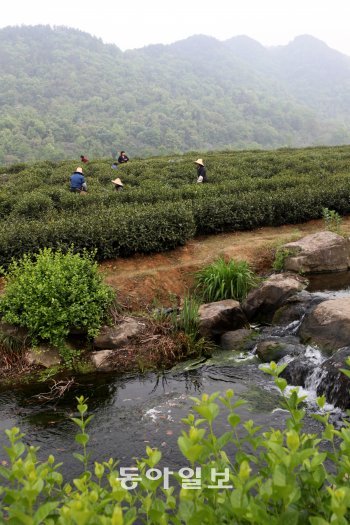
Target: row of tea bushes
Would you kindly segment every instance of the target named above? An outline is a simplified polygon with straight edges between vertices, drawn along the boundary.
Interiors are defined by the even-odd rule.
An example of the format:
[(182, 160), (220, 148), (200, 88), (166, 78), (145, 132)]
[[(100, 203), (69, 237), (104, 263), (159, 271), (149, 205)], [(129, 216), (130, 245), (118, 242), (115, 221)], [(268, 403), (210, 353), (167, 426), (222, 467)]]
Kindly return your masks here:
[(0, 224), (0, 265), (7, 266), (12, 259), (20, 257), (24, 253), (33, 253), (44, 247), (68, 249), (73, 244), (75, 251), (81, 251), (84, 247), (88, 250), (97, 250), (97, 257), (101, 260), (119, 256), (129, 256), (139, 252), (147, 253), (164, 251), (183, 244), (195, 234), (195, 226), (191, 207), (184, 203), (170, 203), (165, 206), (163, 203), (150, 206), (121, 206), (117, 208), (104, 208), (92, 207), (85, 213), (72, 212), (44, 221), (38, 220), (24, 221), (20, 220)]
[(348, 173), (329, 175), (314, 175), (312, 179), (307, 175), (294, 175), (284, 172), (279, 176), (275, 176), (269, 179), (252, 178), (232, 180), (225, 182), (210, 183), (205, 185), (189, 184), (183, 184), (178, 187), (163, 184), (156, 180), (148, 180), (141, 186), (128, 187), (122, 192), (115, 192), (113, 187), (102, 186), (99, 180), (89, 181), (89, 193), (83, 196), (72, 194), (67, 187), (48, 185), (39, 188), (36, 184), (33, 190), (16, 195), (12, 192), (1, 192), (0, 197), (0, 218), (11, 220), (21, 217), (28, 219), (41, 217), (47, 213), (51, 214), (56, 211), (61, 212), (67, 212), (86, 209), (96, 206), (116, 207), (125, 204), (153, 204), (159, 202), (165, 202), (191, 200), (214, 199), (232, 196), (238, 197), (242, 194), (249, 193), (254, 195), (258, 192), (274, 192), (292, 188), (299, 189), (299, 193), (303, 193), (305, 188), (317, 186), (319, 190), (326, 189), (330, 186), (343, 186), (347, 185)]
[(286, 224), (291, 224), (322, 217), (322, 211), (324, 207), (328, 207), (343, 215), (350, 212), (350, 188), (343, 185), (338, 186), (334, 185), (327, 188), (312, 187), (303, 187), (302, 191), (296, 187), (272, 192), (259, 192), (242, 194), (237, 197), (228, 195), (224, 198), (203, 199), (193, 202), (193, 212), (198, 234), (210, 234), (228, 231), (245, 230), (266, 226), (280, 226)]
[(286, 189), (273, 192), (261, 192), (243, 193), (238, 196), (229, 194), (224, 197), (209, 197), (205, 194), (195, 200), (173, 202), (164, 202), (146, 205), (93, 206), (80, 210), (48, 216), (45, 220), (25, 220), (5, 221), (0, 224), (0, 264), (7, 265), (12, 257), (18, 257), (27, 252), (33, 252), (44, 247), (68, 247), (73, 243), (76, 250), (86, 249), (97, 249), (97, 255), (100, 260), (121, 256), (128, 256), (138, 252), (146, 253), (164, 251), (183, 244), (196, 234), (211, 234), (220, 232), (251, 229), (263, 226), (277, 226), (321, 217), (323, 208), (328, 207), (341, 214), (350, 213), (350, 187), (333, 185), (326, 188), (312, 187)]

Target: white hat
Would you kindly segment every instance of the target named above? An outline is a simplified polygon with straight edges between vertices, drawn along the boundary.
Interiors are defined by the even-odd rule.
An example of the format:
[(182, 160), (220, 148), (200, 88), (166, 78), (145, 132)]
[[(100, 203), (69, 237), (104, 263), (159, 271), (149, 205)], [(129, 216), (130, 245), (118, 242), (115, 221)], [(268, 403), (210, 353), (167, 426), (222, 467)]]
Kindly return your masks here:
[(77, 173), (81, 173), (82, 175), (83, 171), (82, 167), (77, 167), (75, 171)]
[(201, 159), (196, 159), (198, 160), (194, 161), (195, 163), (200, 165), (203, 166), (204, 166), (203, 160)]
[(115, 178), (117, 179), (110, 181), (116, 185), (123, 186), (123, 183), (122, 183), (120, 178)]

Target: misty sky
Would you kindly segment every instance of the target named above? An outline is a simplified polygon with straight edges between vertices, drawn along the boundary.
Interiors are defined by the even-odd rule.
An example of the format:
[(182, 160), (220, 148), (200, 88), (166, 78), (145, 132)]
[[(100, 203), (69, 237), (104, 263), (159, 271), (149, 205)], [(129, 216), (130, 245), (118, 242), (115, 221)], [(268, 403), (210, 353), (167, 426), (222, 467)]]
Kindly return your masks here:
[(326, 42), (329, 46), (350, 56), (350, 38), (349, 34), (350, 12), (350, 0), (147, 0), (129, 0), (122, 2), (115, 0), (100, 0), (96, 1), (82, 0), (10, 0), (2, 10), (0, 23), (0, 27), (11, 25), (34, 25), (39, 24), (62, 25), (79, 29), (101, 38), (107, 43), (114, 43), (122, 50), (142, 47), (149, 44), (160, 43), (169, 43), (186, 38), (194, 34), (203, 34), (213, 36), (220, 40), (225, 40), (234, 36), (244, 34), (257, 40), (264, 45), (285, 45), (299, 34), (310, 34)]

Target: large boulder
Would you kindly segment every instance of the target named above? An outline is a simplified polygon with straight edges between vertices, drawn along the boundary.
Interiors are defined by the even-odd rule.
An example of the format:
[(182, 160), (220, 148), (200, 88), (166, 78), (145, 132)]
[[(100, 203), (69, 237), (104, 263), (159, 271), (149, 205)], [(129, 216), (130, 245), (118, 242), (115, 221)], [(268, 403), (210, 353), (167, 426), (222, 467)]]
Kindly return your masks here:
[(301, 320), (304, 315), (312, 308), (316, 305), (326, 300), (325, 296), (310, 293), (304, 290), (287, 299), (286, 303), (276, 311), (273, 317), (272, 322), (273, 325), (286, 326)]
[(341, 348), (330, 358), (323, 362), (320, 368), (320, 372), (317, 389), (317, 396), (325, 395), (328, 402), (333, 404), (337, 407), (344, 409), (350, 408), (350, 379), (339, 369), (349, 369), (349, 367), (346, 363), (346, 359), (350, 356), (350, 346)]
[(115, 354), (114, 350), (105, 349), (107, 350), (102, 350), (90, 353), (89, 356), (92, 364), (97, 371), (105, 372), (109, 372), (117, 370), (117, 366), (112, 358), (116, 355)]
[(145, 323), (143, 323), (139, 320), (132, 318), (125, 318), (121, 323), (115, 326), (103, 326), (99, 334), (94, 340), (94, 346), (96, 350), (109, 349), (117, 349), (126, 346), (130, 340), (134, 338), (144, 331), (145, 327)]
[(270, 323), (275, 313), (290, 297), (306, 288), (308, 281), (300, 276), (293, 274), (274, 274), (262, 282), (259, 287), (250, 291), (242, 304), (242, 308), (249, 321), (254, 320)]
[(266, 339), (261, 340), (257, 342), (256, 352), (259, 358), (264, 362), (268, 362), (273, 361), (277, 362), (287, 355), (292, 356), (299, 355), (303, 354), (305, 350), (304, 346), (300, 344), (298, 338), (292, 336), (282, 337), (275, 336), (275, 337), (270, 336)]
[(222, 335), (225, 332), (230, 331), (244, 327), (249, 327), (249, 324), (240, 306), (240, 302), (230, 299), (220, 301), (201, 305), (198, 312), (199, 316), (199, 332), (201, 336), (209, 338), (215, 339)]
[(244, 351), (248, 351), (252, 350), (256, 343), (255, 338), (257, 333), (250, 329), (245, 328), (241, 328), (233, 331), (229, 331), (222, 334), (220, 340), (220, 345), (223, 350)]
[(309, 235), (297, 241), (291, 242), (284, 245), (283, 249), (290, 253), (284, 260), (284, 270), (304, 273), (335, 272), (347, 270), (350, 266), (350, 239), (329, 231), (324, 231)]
[(300, 327), (299, 334), (303, 342), (313, 342), (325, 350), (334, 351), (350, 344), (350, 297), (342, 297), (340, 298), (327, 300), (319, 304), (306, 315)]
[(61, 357), (58, 348), (50, 345), (42, 345), (28, 350), (26, 354), (26, 359), (29, 365), (37, 365), (41, 366), (45, 368), (50, 368), (61, 364)]

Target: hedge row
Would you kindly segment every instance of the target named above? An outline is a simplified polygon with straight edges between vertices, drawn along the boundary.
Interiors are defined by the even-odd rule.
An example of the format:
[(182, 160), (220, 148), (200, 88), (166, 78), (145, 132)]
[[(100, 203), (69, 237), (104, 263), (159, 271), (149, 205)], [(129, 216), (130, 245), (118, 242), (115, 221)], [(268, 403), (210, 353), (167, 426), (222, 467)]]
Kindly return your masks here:
[(45, 221), (34, 220), (26, 221), (3, 222), (0, 228), (0, 264), (7, 265), (13, 257), (17, 258), (26, 252), (34, 252), (43, 247), (61, 247), (66, 249), (73, 243), (77, 252), (83, 248), (96, 249), (99, 260), (121, 256), (128, 256), (138, 252), (146, 253), (164, 251), (183, 244), (196, 234), (211, 234), (220, 232), (251, 229), (263, 226), (277, 226), (321, 217), (323, 208), (328, 207), (342, 214), (350, 213), (350, 187), (333, 185), (326, 188), (317, 187), (300, 189), (293, 188), (272, 192), (245, 193), (239, 196), (231, 195), (172, 203), (160, 203), (139, 206), (127, 205), (116, 207), (91, 207), (83, 213), (73, 212), (57, 216)]
[(322, 217), (322, 208), (327, 207), (334, 210), (343, 215), (350, 212), (350, 187), (338, 186), (334, 185), (327, 188), (305, 187), (303, 191), (293, 188), (271, 192), (260, 192), (243, 194), (238, 197), (230, 196), (223, 198), (208, 199), (194, 202), (193, 207), (194, 218), (197, 228), (197, 234), (209, 234), (239, 230), (247, 230), (265, 226), (280, 226), (286, 224), (291, 224)]
[(130, 188), (122, 192), (116, 192), (111, 188), (94, 188), (93, 184), (90, 192), (83, 196), (72, 194), (68, 188), (56, 187), (50, 187), (36, 188), (19, 196), (0, 194), (0, 217), (4, 220), (15, 220), (19, 217), (29, 219), (40, 218), (47, 214), (67, 212), (88, 210), (94, 206), (117, 207), (126, 204), (150, 204), (175, 201), (213, 199), (231, 195), (238, 196), (245, 193), (272, 192), (293, 188), (298, 189), (301, 194), (308, 186), (315, 186), (327, 188), (331, 185), (342, 186), (348, 183), (348, 173), (343, 174), (314, 176), (311, 180), (309, 175), (293, 176), (289, 174), (285, 174), (268, 179), (240, 179), (222, 183), (201, 185), (191, 184), (184, 184), (179, 188), (163, 187), (158, 181), (154, 181), (142, 187)]
[(24, 253), (34, 253), (45, 247), (68, 249), (73, 243), (75, 251), (80, 251), (84, 248), (91, 250), (96, 249), (98, 259), (102, 260), (119, 256), (129, 256), (138, 252), (144, 253), (165, 251), (183, 244), (195, 234), (195, 226), (191, 207), (184, 203), (170, 203), (165, 206), (161, 205), (132, 207), (120, 207), (116, 209), (106, 208), (91, 208), (87, 214), (73, 213), (60, 216), (58, 220), (38, 221), (17, 221), (0, 225), (0, 264), (6, 267), (13, 258), (18, 258)]

